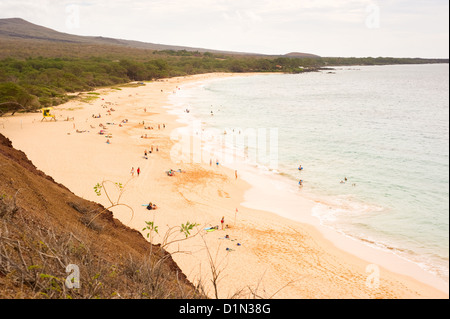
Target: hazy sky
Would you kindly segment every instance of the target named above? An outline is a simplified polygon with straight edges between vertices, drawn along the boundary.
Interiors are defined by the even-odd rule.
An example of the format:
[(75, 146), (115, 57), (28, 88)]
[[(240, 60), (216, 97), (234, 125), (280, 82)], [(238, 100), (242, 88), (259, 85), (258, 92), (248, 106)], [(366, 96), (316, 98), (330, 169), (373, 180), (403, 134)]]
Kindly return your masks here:
[(233, 51), (273, 54), (283, 54), (294, 51), (329, 56), (359, 57), (372, 56), (449, 58), (449, 0), (443, 0), (246, 0), (40, 0), (0, 0), (0, 18), (20, 17), (31, 22), (63, 32), (81, 35), (100, 36), (164, 44)]

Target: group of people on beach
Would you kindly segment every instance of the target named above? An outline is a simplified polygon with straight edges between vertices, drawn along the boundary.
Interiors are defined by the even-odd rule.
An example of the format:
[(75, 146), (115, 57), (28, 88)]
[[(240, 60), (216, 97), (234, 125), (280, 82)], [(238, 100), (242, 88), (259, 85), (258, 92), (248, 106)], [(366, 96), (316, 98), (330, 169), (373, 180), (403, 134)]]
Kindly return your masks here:
[[(217, 158), (215, 162), (216, 163), (216, 167), (219, 167), (220, 162), (219, 161)], [(210, 166), (212, 166), (213, 161), (214, 160), (210, 159)]]
[[(155, 127), (153, 126), (145, 126), (145, 121), (142, 121), (142, 124), (141, 122), (138, 124), (144, 125), (144, 129), (148, 130), (152, 130), (155, 129), (156, 125), (155, 123)], [(166, 124), (164, 123), (162, 124), (157, 124), (158, 131), (159, 130), (164, 129), (166, 128)]]
[(169, 176), (174, 176), (176, 172), (181, 173), (182, 173), (184, 172), (180, 169), (176, 170), (178, 171), (171, 170), (173, 169), (169, 169), (167, 172), (166, 170), (166, 174)]
[[(150, 149), (147, 153), (147, 150), (144, 150), (144, 159), (148, 159), (148, 154), (152, 154), (154, 151), (154, 149), (153, 144), (150, 148)], [(159, 148), (160, 147), (156, 146), (156, 152), (159, 152)]]
[[(133, 178), (135, 173), (134, 167), (132, 167), (130, 173), (132, 176)], [(138, 178), (141, 172), (141, 170), (139, 166), (136, 171)]]
[[(228, 228), (230, 227), (227, 225), (225, 225), (225, 217), (223, 216), (220, 221), (221, 225), (221, 230), (225, 230), (223, 229)], [(219, 228), (218, 224), (217, 226), (211, 227), (206, 228), (205, 230), (218, 230)]]

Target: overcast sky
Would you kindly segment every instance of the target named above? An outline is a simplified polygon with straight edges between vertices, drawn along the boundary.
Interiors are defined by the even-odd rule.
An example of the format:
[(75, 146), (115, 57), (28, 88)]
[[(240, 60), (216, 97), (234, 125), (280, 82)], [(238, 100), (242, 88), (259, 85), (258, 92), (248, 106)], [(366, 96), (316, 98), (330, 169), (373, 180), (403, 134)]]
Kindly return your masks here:
[(109, 37), (163, 44), (177, 45), (222, 50), (270, 54), (283, 54), (296, 51), (324, 56), (363, 57), (370, 56), (449, 58), (449, 0), (443, 0), (229, 0), (6, 0), (0, 0), (0, 18), (20, 17), (30, 22), (71, 34)]

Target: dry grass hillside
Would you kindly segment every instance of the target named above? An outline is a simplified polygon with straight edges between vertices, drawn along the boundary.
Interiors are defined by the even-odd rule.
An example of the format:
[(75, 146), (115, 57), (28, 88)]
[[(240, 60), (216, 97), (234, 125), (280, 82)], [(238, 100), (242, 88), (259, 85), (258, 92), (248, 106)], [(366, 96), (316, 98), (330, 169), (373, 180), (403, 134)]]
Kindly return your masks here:
[[(6, 19), (0, 19), (0, 42), (15, 40), (17, 46), (26, 44), (31, 45), (43, 45), (52, 46), (57, 43), (59, 48), (72, 48), (78, 51), (78, 46), (82, 46), (83, 51), (87, 50), (91, 52), (90, 48), (94, 47), (99, 49), (110, 50), (122, 52), (126, 52), (126, 50), (131, 49), (130, 51), (139, 52), (137, 49), (148, 51), (161, 50), (181, 50), (203, 52), (208, 52), (220, 54), (247, 55), (260, 55), (250, 53), (236, 52), (215, 50), (174, 45), (169, 45), (143, 42), (121, 39), (110, 38), (99, 36), (81, 36), (64, 33), (48, 28), (34, 24), (20, 18), (10, 18)], [(68, 49), (63, 56), (70, 54)]]
[[(129, 228), (113, 217), (111, 212), (105, 210), (98, 218), (92, 219), (105, 208), (95, 203), (81, 199), (36, 168), (27, 158), (25, 154), (14, 149), (9, 140), (0, 134), (0, 299), (73, 298), (85, 299), (98, 298), (106, 299), (114, 298), (138, 299), (142, 298), (161, 299), (192, 299), (203, 298), (196, 288), (189, 282), (168, 253), (156, 246), (152, 245), (138, 232)], [(65, 279), (75, 277), (74, 268), (66, 268), (70, 265), (76, 265), (79, 270), (79, 283), (72, 279), (67, 285)]]

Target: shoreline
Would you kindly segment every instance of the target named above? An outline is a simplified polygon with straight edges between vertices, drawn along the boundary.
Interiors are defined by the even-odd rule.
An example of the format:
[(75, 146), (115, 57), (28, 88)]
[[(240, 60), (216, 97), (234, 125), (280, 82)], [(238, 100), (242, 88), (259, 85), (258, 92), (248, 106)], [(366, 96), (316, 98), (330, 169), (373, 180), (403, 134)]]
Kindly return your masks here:
[[(191, 221), (206, 226), (220, 225), (222, 215), (231, 228), (201, 235), (168, 248), (176, 262), (192, 282), (203, 281), (211, 295), (209, 258), (213, 257), (223, 276), (219, 284), (220, 298), (227, 298), (242, 289), (247, 293), (264, 293), (267, 298), (276, 293), (276, 298), (448, 298), (448, 292), (440, 291), (417, 280), (381, 267), (379, 288), (367, 287), (366, 281), (369, 274), (366, 270), (369, 263), (361, 255), (348, 253), (337, 244), (336, 237), (326, 237), (318, 228), (257, 207), (247, 207), (245, 203), (252, 186), (243, 176), (236, 180), (232, 168), (211, 167), (207, 164), (177, 164), (172, 161), (170, 151), (175, 143), (171, 137), (174, 130), (184, 126), (177, 116), (166, 111), (170, 96), (181, 84), (243, 74), (209, 74), (160, 80), (138, 88), (124, 88), (120, 91), (105, 89), (97, 90), (106, 101), (98, 100), (87, 105), (70, 102), (54, 108), (60, 118), (75, 116), (75, 121), (50, 123), (40, 122), (40, 114), (17, 114), (6, 121), (0, 132), (10, 139), (15, 147), (25, 152), (37, 167), (80, 196), (95, 201), (99, 200), (91, 188), (102, 179), (125, 182), (129, 179), (123, 201), (133, 203), (134, 219), (130, 221), (129, 210), (113, 210), (115, 216), (125, 224), (140, 231), (148, 220), (154, 219), (162, 234), (172, 226)], [(99, 121), (89, 116), (102, 111), (107, 99), (115, 110), (104, 121), (130, 119), (120, 130), (116, 125), (107, 126), (113, 135), (112, 144), (106, 145), (104, 136), (97, 135)], [(148, 160), (142, 159), (143, 150), (152, 144), (159, 145), (160, 152), (150, 155)], [(142, 120), (153, 124), (166, 123), (166, 129), (143, 130)], [(157, 203), (159, 208), (150, 214), (141, 206), (151, 200)], [(164, 174), (165, 170), (180, 168), (186, 172), (169, 177)], [(139, 177), (130, 178), (129, 169), (141, 167), (143, 174)], [(139, 138), (145, 131), (152, 137), (148, 140)], [(77, 134), (79, 127), (87, 132)], [(227, 233), (231, 240), (221, 239)], [(312, 209), (305, 202), (304, 210)], [(225, 246), (233, 247), (231, 252), (226, 250)], [(235, 221), (235, 207), (239, 212)], [(361, 253), (361, 246), (354, 251)], [(186, 255), (180, 251), (190, 251)]]
[[(379, 243), (367, 241), (363, 238), (353, 237), (329, 225), (323, 224), (314, 212), (321, 206), (328, 206), (325, 199), (318, 195), (292, 194), (292, 181), (287, 182), (287, 177), (280, 174), (276, 168), (273, 171), (267, 167), (259, 168), (260, 164), (252, 163), (245, 163), (245, 159), (235, 155), (239, 152), (233, 148), (225, 150), (226, 154), (232, 153), (234, 157), (230, 165), (222, 164), (231, 170), (238, 169), (241, 178), (245, 180), (250, 186), (244, 195), (244, 201), (241, 205), (248, 208), (270, 212), (290, 220), (310, 225), (317, 229), (325, 238), (334, 243), (336, 247), (371, 263), (380, 265), (391, 271), (413, 277), (444, 292), (448, 292), (448, 284), (445, 279), (421, 266), (421, 263), (398, 253), (392, 248), (384, 246)], [(299, 203), (303, 206), (309, 206), (309, 213), (299, 213), (295, 206)], [(204, 85), (206, 83), (200, 82), (194, 86)], [(201, 122), (206, 125), (206, 129), (210, 128), (206, 122)], [(187, 90), (193, 87), (190, 83)], [(180, 122), (186, 122), (185, 118)], [(289, 185), (289, 189), (284, 188)]]

